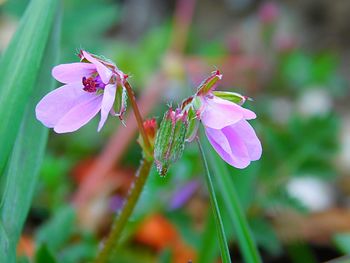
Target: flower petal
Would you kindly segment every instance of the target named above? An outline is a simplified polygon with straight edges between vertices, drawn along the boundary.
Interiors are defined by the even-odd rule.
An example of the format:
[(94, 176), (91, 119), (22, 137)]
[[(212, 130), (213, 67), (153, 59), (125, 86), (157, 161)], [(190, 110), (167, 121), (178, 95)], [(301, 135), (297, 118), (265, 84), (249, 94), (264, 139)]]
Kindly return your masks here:
[(90, 99), (93, 94), (84, 91), (82, 83), (72, 83), (63, 86), (50, 92), (43, 98), (39, 102), (36, 107), (36, 118), (40, 121), (46, 126), (50, 128), (54, 127), (61, 118), (76, 105)]
[(78, 63), (73, 63), (63, 64), (56, 66), (52, 69), (52, 76), (57, 80), (63, 83), (81, 82), (83, 77), (87, 77), (96, 72), (96, 67), (94, 64), (90, 63), (76, 62)]
[(204, 125), (211, 128), (216, 129), (221, 129), (232, 124), (236, 123), (242, 119), (252, 119), (256, 117), (255, 113), (236, 104), (226, 100), (214, 96), (210, 97), (206, 97), (202, 98), (202, 104), (203, 110), (200, 117)]
[(94, 94), (90, 99), (73, 107), (70, 111), (65, 114), (54, 127), (54, 131), (58, 133), (63, 133), (76, 131), (88, 122), (98, 113), (101, 108), (102, 99), (102, 95), (98, 95)]
[(101, 63), (98, 59), (94, 58), (92, 55), (87, 52), (83, 50), (82, 53), (85, 59), (92, 63), (96, 66), (97, 71), (103, 82), (103, 83), (108, 84), (112, 75), (112, 71), (107, 67)]
[(234, 125), (234, 127), (230, 126), (231, 129), (234, 129), (235, 133), (243, 140), (248, 151), (249, 156), (251, 161), (254, 161), (260, 159), (262, 152), (262, 148), (261, 143), (256, 134), (253, 128), (247, 121), (243, 120)]
[(101, 109), (101, 118), (98, 127), (98, 131), (100, 131), (104, 124), (107, 119), (108, 115), (111, 110), (112, 109), (115, 98), (116, 92), (116, 85), (114, 84), (110, 84), (105, 86), (102, 102)]
[(227, 127), (221, 130), (205, 127), (205, 131), (209, 141), (213, 147), (223, 160), (224, 160), (231, 165), (237, 168), (243, 169), (249, 165), (250, 161), (246, 146), (239, 136), (230, 130), (227, 130)]

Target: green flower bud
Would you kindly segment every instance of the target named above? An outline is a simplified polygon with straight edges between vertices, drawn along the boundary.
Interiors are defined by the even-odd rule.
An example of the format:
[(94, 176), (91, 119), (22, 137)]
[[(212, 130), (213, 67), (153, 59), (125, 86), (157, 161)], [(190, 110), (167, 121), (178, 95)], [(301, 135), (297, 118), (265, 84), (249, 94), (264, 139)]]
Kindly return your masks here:
[(187, 112), (182, 112), (178, 108), (175, 112), (170, 108), (165, 114), (158, 130), (155, 142), (154, 156), (157, 169), (160, 175), (163, 176), (167, 173), (170, 164), (176, 162), (181, 156), (183, 152), (184, 148), (186, 135), (188, 127), (188, 117)]
[(197, 93), (197, 95), (205, 95), (211, 92), (215, 89), (216, 85), (216, 84), (222, 77), (222, 75), (219, 70), (215, 70), (217, 71), (212, 72), (211, 76), (210, 76), (202, 82), (198, 88)]

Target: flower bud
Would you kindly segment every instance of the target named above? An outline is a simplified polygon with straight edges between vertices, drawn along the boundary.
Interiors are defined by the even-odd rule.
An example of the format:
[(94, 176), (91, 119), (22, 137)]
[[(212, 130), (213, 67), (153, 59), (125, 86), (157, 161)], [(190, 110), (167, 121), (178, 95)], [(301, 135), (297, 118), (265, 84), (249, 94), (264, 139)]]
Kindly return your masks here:
[(217, 71), (212, 72), (211, 76), (210, 76), (201, 83), (198, 89), (197, 94), (198, 95), (205, 95), (214, 90), (217, 82), (218, 81), (222, 79), (222, 75), (219, 70), (215, 70)]
[[(157, 130), (158, 129), (156, 119), (154, 118), (150, 119), (148, 119), (144, 121), (143, 125), (147, 136), (150, 144), (151, 149), (153, 150), (154, 146), (155, 139)], [(145, 151), (143, 152), (147, 152), (145, 148), (144, 141), (142, 137), (142, 136), (139, 135), (138, 142), (143, 150)]]
[(183, 112), (179, 109), (173, 111), (171, 107), (165, 114), (159, 128), (156, 138), (155, 143), (154, 156), (157, 169), (160, 175), (163, 176), (167, 173), (168, 168), (170, 164), (176, 162), (181, 156), (183, 152), (185, 143), (185, 139), (187, 131), (188, 125), (188, 118), (187, 111)]

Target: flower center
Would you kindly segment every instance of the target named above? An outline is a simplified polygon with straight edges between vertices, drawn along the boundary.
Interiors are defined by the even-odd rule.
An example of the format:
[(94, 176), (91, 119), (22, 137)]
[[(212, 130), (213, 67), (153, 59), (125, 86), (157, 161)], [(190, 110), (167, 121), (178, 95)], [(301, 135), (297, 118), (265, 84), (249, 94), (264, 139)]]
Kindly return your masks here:
[(95, 76), (91, 76), (87, 78), (85, 77), (82, 78), (82, 83), (84, 86), (83, 90), (87, 92), (93, 93), (91, 92), (96, 92), (98, 89), (103, 90), (106, 85), (103, 83), (99, 75)]

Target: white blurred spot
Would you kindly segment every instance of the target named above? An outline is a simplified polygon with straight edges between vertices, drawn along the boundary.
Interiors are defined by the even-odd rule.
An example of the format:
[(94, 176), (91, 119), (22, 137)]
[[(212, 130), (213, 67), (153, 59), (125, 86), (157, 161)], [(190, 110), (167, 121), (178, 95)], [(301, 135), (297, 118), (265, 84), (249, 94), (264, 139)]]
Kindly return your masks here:
[(321, 211), (331, 207), (333, 203), (335, 198), (333, 189), (332, 189), (331, 185), (315, 177), (309, 176), (304, 177), (296, 178), (291, 179), (287, 185), (287, 191), (289, 195), (297, 199), (307, 208), (311, 211)]
[(321, 87), (314, 87), (316, 88), (307, 89), (301, 97), (297, 103), (297, 107), (299, 112), (303, 115), (308, 117), (315, 116), (321, 116), (327, 114), (331, 109), (333, 105), (332, 100), (330, 94), (328, 94), (327, 90)]

